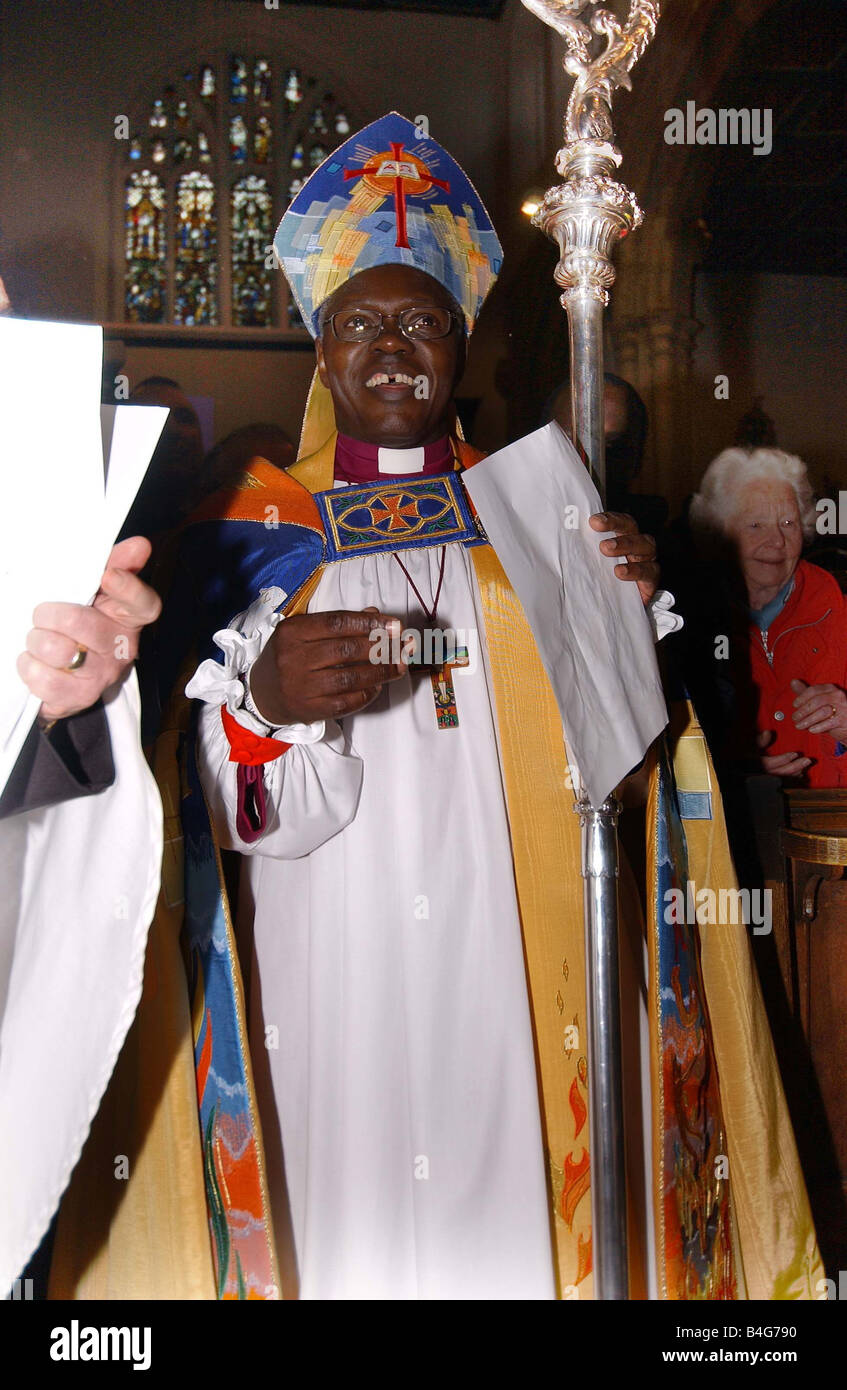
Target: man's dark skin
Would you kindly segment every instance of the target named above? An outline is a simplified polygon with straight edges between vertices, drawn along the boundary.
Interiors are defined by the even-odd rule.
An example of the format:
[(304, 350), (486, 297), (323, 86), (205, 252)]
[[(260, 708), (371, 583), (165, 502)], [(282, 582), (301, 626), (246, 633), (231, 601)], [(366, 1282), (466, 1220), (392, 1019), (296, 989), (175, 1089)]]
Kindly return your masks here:
[[(408, 308), (457, 308), (449, 293), (429, 275), (413, 267), (391, 264), (362, 271), (337, 290), (321, 311), (321, 335), (316, 341), (318, 373), (332, 395), (338, 432), (377, 446), (405, 449), (436, 442), (453, 430), (451, 401), (465, 365), (466, 339), (459, 315), (448, 338), (418, 342), (403, 336), (393, 316)], [(254, 703), (270, 725), (281, 725), (342, 718), (369, 706), (387, 682), (408, 677), (407, 664), (376, 665), (370, 660), (372, 631), (383, 628), (399, 635), (403, 626), (399, 618), (368, 609), (297, 615), (281, 622), (251, 670), (250, 683)], [(632, 517), (603, 512), (589, 519), (593, 530), (618, 532), (617, 537), (599, 543), (604, 554), (625, 557), (614, 569), (619, 578), (637, 582), (646, 602), (656, 589), (658, 576), (653, 539), (638, 534)], [(371, 342), (349, 344), (336, 340), (327, 316), (346, 307), (379, 310), (385, 318), (380, 335)], [(426, 394), (409, 385), (368, 385), (376, 373), (427, 378)]]

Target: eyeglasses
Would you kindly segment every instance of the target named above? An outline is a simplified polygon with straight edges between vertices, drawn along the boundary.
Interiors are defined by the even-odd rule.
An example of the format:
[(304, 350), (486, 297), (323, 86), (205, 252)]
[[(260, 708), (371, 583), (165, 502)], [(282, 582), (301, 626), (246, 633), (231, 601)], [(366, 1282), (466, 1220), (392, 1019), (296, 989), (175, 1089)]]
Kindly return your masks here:
[(447, 308), (408, 308), (395, 315), (382, 313), (374, 310), (350, 308), (339, 311), (329, 317), (335, 337), (344, 343), (360, 343), (373, 341), (382, 333), (387, 321), (395, 321), (399, 330), (408, 339), (425, 341), (441, 339), (449, 335), (458, 316)]

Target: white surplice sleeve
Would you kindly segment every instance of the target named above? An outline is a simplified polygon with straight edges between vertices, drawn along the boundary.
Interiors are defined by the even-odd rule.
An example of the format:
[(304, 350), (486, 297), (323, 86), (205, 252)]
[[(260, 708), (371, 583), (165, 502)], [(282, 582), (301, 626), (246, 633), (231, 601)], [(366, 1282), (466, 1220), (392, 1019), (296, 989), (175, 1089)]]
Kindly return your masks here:
[(668, 590), (658, 589), (650, 600), (647, 606), (648, 616), (652, 625), (655, 643), (660, 642), (664, 637), (681, 629), (684, 625), (684, 621), (681, 615), (674, 610), (675, 598)]
[[(224, 661), (204, 660), (186, 687), (186, 694), (203, 702), (198, 725), (198, 767), (221, 847), (290, 860), (307, 855), (347, 826), (357, 813), (364, 768), (341, 725), (331, 720), (283, 726), (273, 730), (242, 707), (248, 672), (283, 616), (275, 610), (286, 595), (280, 589), (263, 590), (258, 601), (212, 639), (224, 654)], [(231, 749), (222, 721), (221, 706), (250, 733), (291, 745), (281, 756), (249, 771), (254, 821), (249, 833), (245, 833), (244, 789), (245, 771), (229, 758)]]

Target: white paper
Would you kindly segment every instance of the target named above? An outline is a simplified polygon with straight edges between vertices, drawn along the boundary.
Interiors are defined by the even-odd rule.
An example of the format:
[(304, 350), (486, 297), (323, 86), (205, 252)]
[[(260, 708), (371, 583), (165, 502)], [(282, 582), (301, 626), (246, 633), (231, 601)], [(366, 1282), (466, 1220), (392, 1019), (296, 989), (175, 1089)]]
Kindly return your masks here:
[[(0, 791), (5, 785), (38, 710), (41, 701), (29, 693), (15, 667), (32, 625), (33, 610), (45, 600), (87, 604), (96, 592), (112, 544), (141, 481), (168, 412), (162, 407), (117, 406), (113, 422), (101, 421), (100, 398), (104, 334), (99, 326), (52, 323), (0, 317), (0, 464), (4, 501), (0, 514), (0, 597), (4, 619), (0, 636)], [(104, 469), (104, 440), (108, 440), (109, 463)]]
[(98, 525), (103, 509), (102, 449), (99, 410), (102, 355), (102, 329), (98, 326), (61, 324), (1, 318), (0, 323), (0, 460), (4, 501), (0, 514), (0, 585), (4, 619), (0, 641), (0, 790), (4, 786), (39, 707), (17, 674), (16, 661), (32, 625), (32, 611), (45, 600), (88, 601), (96, 589), (103, 562), (102, 532)]
[(598, 546), (604, 535), (591, 529), (587, 518), (603, 509), (600, 498), (579, 456), (560, 427), (554, 422), (490, 456), (462, 474), (463, 481), (498, 557), (524, 609), (557, 700), (569, 749), (579, 768), (593, 805), (598, 805), (642, 758), (667, 721), (651, 627), (636, 584), (619, 580), (613, 571), (617, 559), (603, 555)]
[(122, 404), (111, 408), (114, 412), (107, 458), (104, 527), (107, 555), (124, 522), (142, 481), (165, 424), (169, 412), (167, 407)]

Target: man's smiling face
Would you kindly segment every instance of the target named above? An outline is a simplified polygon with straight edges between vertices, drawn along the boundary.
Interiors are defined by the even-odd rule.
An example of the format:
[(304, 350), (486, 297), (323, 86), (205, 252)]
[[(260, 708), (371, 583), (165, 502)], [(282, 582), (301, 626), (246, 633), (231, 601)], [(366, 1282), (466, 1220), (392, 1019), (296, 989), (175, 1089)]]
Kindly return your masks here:
[(323, 307), (321, 337), (315, 342), (320, 379), (332, 394), (338, 431), (361, 441), (389, 448), (413, 448), (434, 442), (451, 431), (450, 403), (465, 361), (465, 342), (462, 324), (454, 322), (448, 337), (413, 341), (401, 332), (395, 318), (386, 319), (378, 336), (370, 342), (348, 343), (337, 340), (327, 316), (352, 309), (370, 310), (391, 316), (408, 309), (454, 309), (449, 293), (428, 274), (408, 265), (392, 264), (367, 269), (346, 282)]

